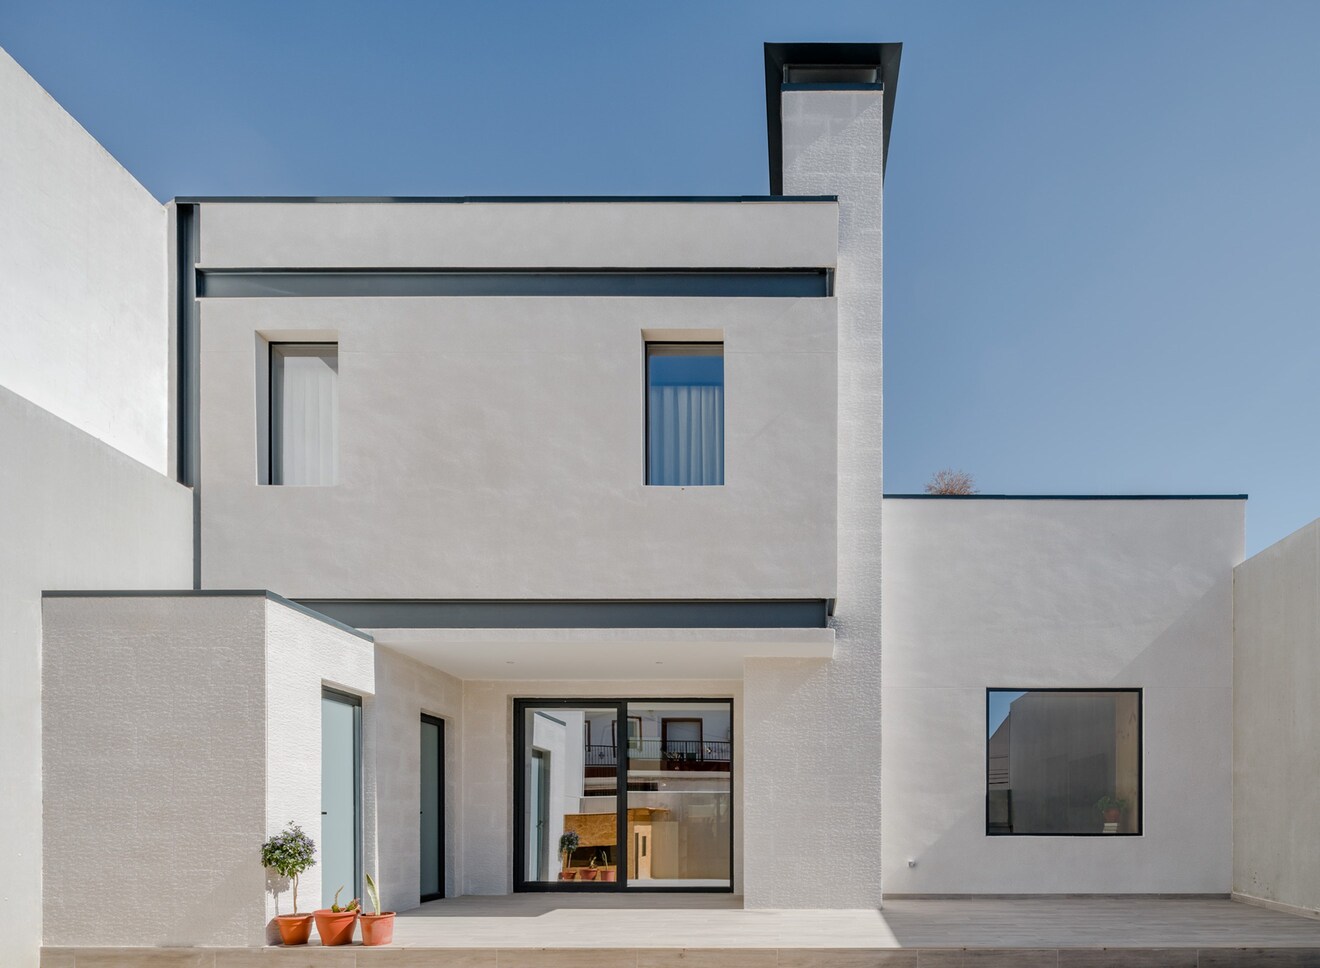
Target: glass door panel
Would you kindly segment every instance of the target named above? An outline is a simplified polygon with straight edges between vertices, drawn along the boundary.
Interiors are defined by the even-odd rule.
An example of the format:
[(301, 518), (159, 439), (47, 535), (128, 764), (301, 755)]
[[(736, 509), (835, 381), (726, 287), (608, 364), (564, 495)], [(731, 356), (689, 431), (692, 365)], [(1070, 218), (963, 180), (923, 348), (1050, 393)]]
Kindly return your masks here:
[(519, 705), (521, 773), (520, 880), (530, 887), (579, 887), (589, 889), (618, 884), (618, 735), (616, 727), (620, 712), (617, 703), (594, 705)]
[(637, 888), (727, 888), (731, 886), (732, 844), (732, 709), (728, 701), (692, 702), (629, 701), (627, 708), (628, 726), (626, 827), (627, 831), (627, 886)]

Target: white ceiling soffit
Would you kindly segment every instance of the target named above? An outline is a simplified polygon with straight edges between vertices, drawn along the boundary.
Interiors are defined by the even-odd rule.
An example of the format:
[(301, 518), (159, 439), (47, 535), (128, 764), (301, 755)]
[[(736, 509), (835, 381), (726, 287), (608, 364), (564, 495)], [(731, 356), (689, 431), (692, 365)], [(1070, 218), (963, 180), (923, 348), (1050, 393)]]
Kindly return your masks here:
[(390, 629), (366, 629), (379, 644), (465, 680), (515, 679), (582, 680), (643, 679), (742, 679), (745, 658), (799, 658), (824, 660), (833, 657), (835, 635), (832, 629), (421, 629)]

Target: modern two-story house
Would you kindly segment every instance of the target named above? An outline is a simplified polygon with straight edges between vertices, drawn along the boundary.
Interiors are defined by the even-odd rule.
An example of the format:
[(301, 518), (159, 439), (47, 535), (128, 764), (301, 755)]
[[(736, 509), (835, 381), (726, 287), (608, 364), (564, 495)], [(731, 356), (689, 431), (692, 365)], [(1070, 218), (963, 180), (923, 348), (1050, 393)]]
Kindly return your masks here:
[[(6, 545), (0, 553), (7, 815), (0, 850), (26, 965), (43, 945), (264, 945), (289, 896), (256, 862), (258, 844), (291, 821), (313, 834), (320, 860), (300, 888), (318, 904), (375, 876), (391, 909), (457, 895), (520, 892), (732, 892), (749, 908), (878, 908), (885, 894), (1104, 893), (1245, 894), (1304, 909), (1320, 899), (1243, 854), (1258, 882), (1234, 880), (1234, 730), (1257, 720), (1234, 691), (1234, 570), (1243, 557), (1243, 495), (1131, 497), (882, 496), (882, 208), (900, 51), (897, 44), (769, 44), (765, 49), (770, 194), (740, 198), (183, 198), (159, 205), (8, 58), (0, 62), (0, 196), (9, 226), (0, 242), (0, 405), (10, 459), (0, 474)], [(150, 905), (106, 906), (106, 896), (152, 898)]]

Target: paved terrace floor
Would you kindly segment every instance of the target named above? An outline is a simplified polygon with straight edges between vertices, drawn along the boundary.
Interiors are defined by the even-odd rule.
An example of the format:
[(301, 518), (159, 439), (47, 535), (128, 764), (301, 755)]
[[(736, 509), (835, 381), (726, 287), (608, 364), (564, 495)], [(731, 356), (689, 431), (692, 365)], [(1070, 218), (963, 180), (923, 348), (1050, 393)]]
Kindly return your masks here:
[(752, 968), (1232, 968), (1262, 966), (1320, 968), (1320, 921), (1219, 899), (1085, 897), (886, 900), (884, 911), (744, 910), (741, 898), (727, 895), (570, 896), (525, 894), (500, 897), (466, 897), (432, 902), (397, 917), (394, 947), (222, 949), (44, 949), (42, 968), (320, 968)]

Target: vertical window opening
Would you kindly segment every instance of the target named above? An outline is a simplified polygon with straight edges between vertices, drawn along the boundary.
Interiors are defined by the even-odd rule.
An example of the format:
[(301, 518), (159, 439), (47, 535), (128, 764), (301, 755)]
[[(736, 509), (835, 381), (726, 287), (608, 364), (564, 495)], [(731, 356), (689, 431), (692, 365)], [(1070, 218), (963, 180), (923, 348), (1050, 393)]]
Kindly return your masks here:
[(724, 485), (724, 347), (722, 343), (648, 343), (646, 347), (647, 409), (647, 443), (646, 484), (651, 485), (684, 486)]
[(271, 394), (270, 415), (270, 483), (280, 485), (334, 485), (338, 480), (338, 345), (333, 343), (272, 343), (270, 365)]

